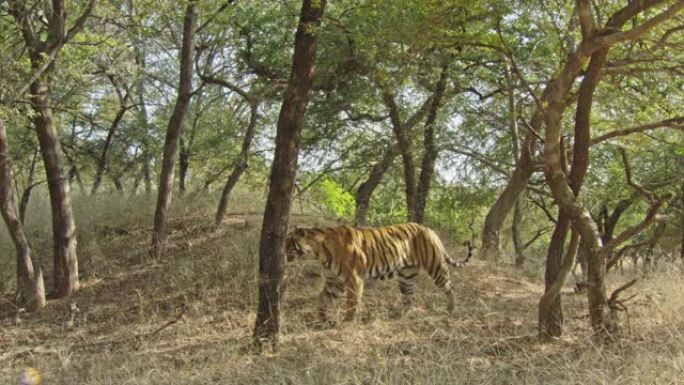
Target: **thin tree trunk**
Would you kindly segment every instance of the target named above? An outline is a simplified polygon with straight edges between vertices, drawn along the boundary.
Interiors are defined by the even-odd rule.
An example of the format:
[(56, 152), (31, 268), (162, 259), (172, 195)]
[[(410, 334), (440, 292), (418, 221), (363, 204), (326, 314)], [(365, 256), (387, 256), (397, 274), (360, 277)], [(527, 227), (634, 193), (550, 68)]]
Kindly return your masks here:
[(256, 125), (258, 117), (258, 107), (260, 103), (260, 98), (254, 98), (250, 103), (250, 117), (243, 141), (241, 151), (232, 171), (224, 185), (215, 217), (215, 224), (219, 225), (225, 216), (229, 200), (230, 194), (244, 172), (248, 167), (249, 153), (256, 131)]
[(32, 157), (31, 165), (29, 171), (28, 178), (27, 176), (26, 186), (23, 192), (20, 200), (19, 209), (19, 215), (20, 221), (24, 226), (25, 222), (26, 213), (30, 199), (32, 191), (35, 186), (35, 175), (37, 160), (39, 152), (39, 148), (36, 148)]
[[(137, 117), (139, 128), (143, 133), (141, 141), (143, 164), (143, 177), (145, 188), (145, 194), (149, 195), (152, 191), (152, 159), (151, 146), (149, 142), (148, 133), (150, 127), (149, 123), (144, 94), (145, 83), (146, 55), (141, 34), (137, 31), (135, 31), (133, 47), (135, 61), (139, 68), (139, 73), (135, 83), (135, 91), (137, 99)], [(136, 25), (134, 4), (133, 0), (128, 0), (127, 4), (129, 15), (131, 25)]]
[(516, 267), (522, 267), (525, 262), (525, 247), (522, 238), (523, 207), (524, 206), (523, 195), (524, 191), (516, 200), (514, 207), (511, 231), (512, 231), (512, 238), (515, 254), (514, 263)]
[(312, 81), (316, 52), (316, 36), (312, 29), (319, 24), (326, 4), (326, 0), (303, 0), (299, 23), (296, 31), (292, 70), (278, 120), (275, 153), (273, 162), (260, 242), (259, 257), (259, 284), (258, 295), (259, 301), (253, 337), (255, 348), (260, 349), (264, 341), (270, 341), (276, 345), (280, 328), (280, 302), (282, 295), (282, 284), (284, 269), (284, 247), (295, 181), (301, 129), (303, 124)]
[[(515, 88), (510, 65), (507, 61), (505, 69), (509, 113), (508, 115), (514, 161), (516, 165), (520, 156), (519, 132), (518, 125), (518, 118), (517, 109), (515, 101)], [(516, 267), (521, 267), (525, 261), (524, 249), (525, 249), (522, 239), (523, 209), (523, 201), (524, 191), (519, 194), (515, 202), (511, 230), (515, 256), (514, 262)]]
[(179, 195), (182, 196), (186, 193), (186, 180), (189, 169), (189, 160), (190, 156), (188, 147), (185, 140), (184, 135), (181, 134), (179, 139), (180, 143), (179, 160)]
[(184, 20), (182, 49), (179, 56), (180, 70), (178, 94), (173, 113), (168, 124), (164, 146), (157, 201), (154, 219), (154, 228), (152, 238), (152, 258), (159, 258), (163, 255), (166, 245), (167, 212), (172, 198), (175, 160), (175, 156), (184, 121), (191, 98), (192, 86), (192, 62), (194, 47), (194, 39), (196, 15), (195, 11), (196, 1), (192, 0), (187, 3)]
[(373, 193), (381, 181), (383, 176), (391, 166), (396, 156), (396, 149), (390, 144), (384, 154), (382, 159), (373, 166), (367, 179), (359, 185), (355, 195), (356, 210), (355, 215), (355, 223), (362, 226), (367, 224), (368, 214), (370, 206), (370, 201)]
[[(507, 215), (514, 206), (519, 197), (525, 190), (528, 182), (535, 170), (532, 155), (532, 149), (535, 144), (536, 140), (532, 134), (528, 134), (523, 143), (516, 166), (506, 186), (488, 212), (485, 218), (482, 233), (482, 245), (480, 253), (481, 258), (491, 260), (498, 261), (500, 250), (500, 233)], [(535, 114), (532, 123), (533, 127), (541, 127), (541, 114)]]
[(102, 177), (107, 167), (109, 152), (114, 136), (123, 117), (128, 108), (126, 101), (129, 95), (126, 95), (119, 108), (110, 126), (97, 164), (95, 176), (91, 190), (91, 195), (95, 195), (100, 187), (102, 181)]
[(438, 111), (442, 103), (448, 78), (448, 66), (449, 62), (445, 61), (438, 81), (435, 88), (433, 100), (425, 122), (424, 137), (423, 146), (424, 150), (418, 184), (415, 190), (414, 214), (413, 221), (420, 223), (424, 223), (426, 206), (431, 183), (434, 173), (435, 163), (437, 159), (439, 151), (435, 143), (435, 128)]
[(17, 268), (17, 285), (20, 301), (20, 305), (28, 311), (34, 311), (45, 306), (46, 300), (42, 271), (39, 265), (35, 269), (31, 256), (29, 244), (25, 234), (22, 222), (19, 220), (12, 190), (12, 170), (7, 148), (7, 140), (4, 125), (4, 121), (0, 119), (0, 210), (16, 250)]

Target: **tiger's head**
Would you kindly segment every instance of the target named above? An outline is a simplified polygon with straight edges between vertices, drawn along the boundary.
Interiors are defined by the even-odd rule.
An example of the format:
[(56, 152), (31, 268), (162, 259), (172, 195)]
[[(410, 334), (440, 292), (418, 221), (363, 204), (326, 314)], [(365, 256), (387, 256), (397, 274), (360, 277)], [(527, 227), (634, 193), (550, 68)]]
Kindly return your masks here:
[(310, 229), (296, 228), (288, 234), (286, 240), (286, 256), (288, 262), (292, 262), (295, 258), (299, 258), (311, 254), (314, 250), (310, 243)]

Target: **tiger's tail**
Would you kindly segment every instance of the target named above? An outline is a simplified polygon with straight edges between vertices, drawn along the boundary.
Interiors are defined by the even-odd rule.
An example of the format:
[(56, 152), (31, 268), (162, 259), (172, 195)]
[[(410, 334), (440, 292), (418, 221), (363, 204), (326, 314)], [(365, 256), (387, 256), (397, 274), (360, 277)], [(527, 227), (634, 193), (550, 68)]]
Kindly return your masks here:
[(447, 255), (445, 258), (447, 262), (448, 263), (452, 266), (457, 267), (464, 267), (469, 261), (473, 255), (473, 252), (474, 248), (470, 242), (468, 241), (464, 242), (464, 244), (467, 247), (468, 251), (467, 255), (465, 259), (461, 261), (457, 261), (453, 259)]

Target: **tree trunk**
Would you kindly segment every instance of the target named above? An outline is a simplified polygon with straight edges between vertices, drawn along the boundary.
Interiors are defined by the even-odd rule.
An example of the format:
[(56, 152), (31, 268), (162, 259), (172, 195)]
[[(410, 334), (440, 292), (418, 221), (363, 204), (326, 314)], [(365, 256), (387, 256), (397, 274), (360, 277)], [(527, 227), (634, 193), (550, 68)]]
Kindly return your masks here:
[(402, 159), (405, 187), (405, 194), (407, 213), (407, 219), (410, 223), (415, 220), (416, 185), (415, 178), (416, 174), (414, 160), (411, 151), (411, 138), (405, 126), (401, 121), (399, 114), (399, 110), (394, 100), (394, 97), (387, 87), (383, 87), (382, 94), (384, 102), (388, 107), (390, 111), (390, 119), (392, 123), (392, 127), (397, 143), (398, 150)]
[(253, 99), (250, 103), (250, 117), (243, 141), (241, 151), (232, 171), (224, 185), (215, 217), (215, 224), (219, 225), (225, 216), (230, 195), (234, 187), (237, 183), (244, 172), (248, 167), (249, 153), (256, 131), (256, 125), (258, 117), (258, 108), (260, 103), (260, 99)]
[(55, 68), (55, 59), (61, 47), (82, 29), (94, 6), (95, 0), (90, 0), (81, 15), (77, 16), (71, 28), (67, 28), (67, 13), (63, 0), (52, 0), (51, 14), (44, 28), (38, 36), (31, 21), (34, 14), (23, 1), (12, 0), (8, 2), (9, 12), (18, 24), (29, 55), (32, 70), (35, 75), (32, 79), (29, 87), (31, 106), (34, 111), (34, 122), (47, 177), (51, 206), (53, 235), (54, 295), (58, 297), (70, 295), (79, 288), (78, 269), (76, 250), (75, 225), (72, 213), (70, 190), (63, 166), (63, 156), (58, 133), (53, 123), (50, 89), (51, 74)]
[[(510, 66), (510, 64), (506, 62), (505, 73), (507, 91), (509, 114), (508, 114), (514, 164), (517, 164), (520, 154), (519, 132), (518, 125), (518, 118), (517, 109), (515, 101), (515, 87)], [(519, 194), (515, 202), (511, 229), (515, 255), (514, 263), (516, 267), (521, 267), (525, 261), (524, 251), (525, 247), (522, 240), (523, 202), (524, 191)]]
[[(145, 84), (145, 79), (146, 57), (143, 43), (143, 39), (139, 31), (135, 30), (135, 34), (132, 38), (134, 55), (136, 64), (140, 69), (135, 84), (135, 91), (137, 99), (137, 120), (140, 131), (143, 132), (141, 142), (143, 162), (143, 177), (145, 188), (145, 194), (149, 195), (152, 191), (152, 159), (151, 146), (149, 142), (148, 133), (150, 125), (149, 124), (144, 94)], [(128, 0), (127, 4), (129, 15), (131, 25), (137, 25), (138, 21), (135, 20), (135, 12), (133, 0)]]
[(196, 1), (189, 1), (186, 8), (183, 29), (183, 39), (181, 51), (179, 55), (180, 67), (178, 94), (174, 110), (168, 125), (165, 139), (156, 208), (154, 218), (154, 227), (152, 239), (152, 258), (159, 258), (163, 255), (166, 245), (167, 212), (172, 199), (175, 159), (178, 141), (181, 135), (184, 121), (191, 98), (192, 86), (192, 61), (194, 49), (194, 40), (196, 13), (195, 14)]
[(113, 138), (124, 115), (128, 108), (126, 104), (127, 94), (126, 97), (120, 106), (109, 128), (108, 133), (103, 146), (102, 151), (98, 160), (95, 176), (91, 191), (91, 195), (96, 195), (102, 181), (102, 177), (107, 167), (109, 152)]
[(253, 337), (255, 348), (260, 349), (264, 341), (270, 341), (276, 345), (280, 328), (280, 302), (282, 295), (282, 284), (284, 269), (284, 247), (295, 181), (301, 129), (304, 121), (313, 75), (316, 52), (316, 36), (312, 28), (319, 24), (327, 0), (303, 0), (299, 23), (296, 31), (292, 70), (277, 123), (276, 149), (272, 166), (269, 189), (264, 216), (259, 252), (259, 286), (258, 295), (259, 301)]
[[(58, 134), (53, 121), (48, 81), (43, 78), (35, 81), (30, 87), (32, 104), (35, 114), (33, 119), (38, 137), (48, 183), (48, 188), (51, 204), (53, 239), (53, 260), (54, 264), (53, 277), (53, 290), (56, 297), (69, 296), (79, 289), (78, 264), (76, 249), (75, 226), (71, 205), (70, 188), (67, 177), (63, 170), (63, 163), (62, 152)], [(34, 69), (40, 65), (40, 58), (35, 59)]]
[(189, 168), (189, 160), (190, 156), (188, 147), (185, 140), (184, 135), (181, 134), (180, 139), (179, 164), (179, 195), (182, 196), (186, 193), (186, 180)]
[(418, 184), (415, 190), (414, 214), (413, 221), (420, 223), (424, 223), (427, 200), (432, 179), (434, 175), (435, 164), (439, 151), (435, 143), (435, 126), (437, 118), (437, 114), (442, 102), (448, 78), (448, 66), (449, 62), (445, 61), (443, 65), (439, 80), (436, 85), (431, 106), (426, 119), (424, 133), (424, 140), (423, 144), (424, 150)]
[(19, 215), (20, 221), (24, 226), (25, 222), (26, 213), (30, 199), (32, 191), (35, 186), (35, 175), (37, 160), (39, 152), (39, 148), (36, 148), (33, 154), (25, 189), (24, 190), (21, 197), (19, 207)]
[[(545, 276), (545, 292), (541, 298), (539, 304), (539, 329), (540, 337), (544, 339), (561, 336), (564, 318), (560, 295), (562, 287), (566, 280), (568, 275), (572, 269), (579, 242), (579, 236), (577, 232), (573, 231), (568, 249), (564, 258), (557, 258), (557, 261), (563, 261), (557, 266), (553, 266), (554, 269), (547, 269), (547, 273), (553, 270), (556, 276)], [(559, 215), (559, 222), (563, 220), (564, 224), (560, 227), (556, 226), (559, 231), (554, 231), (554, 236), (560, 237), (564, 238), (569, 222), (566, 215)], [(552, 242), (553, 250), (549, 249), (549, 253), (562, 253), (565, 239), (556, 238), (552, 238)]]
[[(507, 215), (514, 206), (519, 197), (525, 190), (528, 182), (534, 171), (534, 163), (532, 157), (532, 148), (535, 144), (536, 140), (532, 134), (528, 134), (522, 145), (520, 156), (517, 161), (516, 166), (506, 186), (488, 212), (485, 219), (482, 232), (482, 245), (480, 253), (481, 258), (491, 260), (498, 261), (500, 249), (500, 233)], [(533, 127), (541, 127), (541, 115), (536, 113), (532, 123)]]
[(373, 166), (367, 179), (359, 185), (355, 195), (356, 210), (355, 215), (355, 223), (362, 226), (367, 224), (368, 214), (370, 206), (370, 201), (373, 193), (381, 181), (383, 176), (391, 166), (396, 156), (396, 150), (390, 143), (384, 154), (383, 158)]
[(42, 271), (39, 265), (35, 268), (31, 257), (29, 244), (25, 234), (22, 222), (19, 220), (12, 190), (12, 173), (10, 160), (8, 156), (7, 143), (4, 122), (0, 118), (0, 210), (7, 227), (10, 236), (15, 246), (17, 262), (17, 289), (20, 301), (19, 306), (24, 307), (28, 311), (34, 311), (45, 306), (46, 300)]
[[(590, 129), (590, 118), (594, 92), (599, 82), (602, 70), (608, 50), (603, 48), (593, 54), (588, 68), (580, 86), (575, 117), (574, 144), (572, 162), (572, 166), (569, 173), (568, 180), (574, 199), (578, 198), (589, 163)], [(572, 266), (572, 261), (562, 261), (562, 252), (567, 234), (569, 230), (571, 222), (569, 210), (560, 204), (559, 215), (547, 254), (545, 269), (545, 296), (554, 287), (555, 283), (563, 284), (567, 275), (563, 268), (568, 263)], [(562, 333), (562, 308), (560, 294), (554, 294), (556, 299), (547, 310), (540, 307), (540, 334), (545, 337), (552, 336), (559, 337)], [(591, 258), (592, 249), (585, 247), (590, 245), (586, 238), (582, 236), (583, 256)], [(563, 166), (565, 149), (561, 139), (559, 151), (561, 162), (561, 169), (567, 170), (567, 165)], [(551, 112), (553, 117), (560, 116), (565, 106), (558, 102), (554, 106), (559, 110)], [(573, 259), (577, 251), (578, 244), (573, 244), (574, 250), (569, 250), (568, 255), (572, 253)], [(570, 90), (568, 85), (566, 92)], [(542, 314), (543, 310), (547, 314)]]
[(523, 195), (524, 191), (516, 200), (514, 207), (511, 232), (512, 230), (512, 238), (515, 254), (514, 263), (516, 267), (522, 267), (525, 262), (525, 246), (522, 240), (522, 238), (523, 204), (524, 206)]

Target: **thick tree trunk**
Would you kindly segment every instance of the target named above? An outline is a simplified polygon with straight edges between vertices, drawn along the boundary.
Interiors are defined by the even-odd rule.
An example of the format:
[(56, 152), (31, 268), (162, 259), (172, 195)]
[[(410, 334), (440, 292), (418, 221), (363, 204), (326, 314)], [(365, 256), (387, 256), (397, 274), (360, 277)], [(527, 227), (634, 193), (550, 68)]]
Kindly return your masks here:
[(415, 191), (415, 197), (413, 219), (415, 222), (424, 223), (426, 206), (431, 183), (434, 173), (435, 163), (437, 159), (439, 151), (435, 143), (435, 128), (438, 111), (442, 103), (446, 86), (448, 71), (448, 60), (443, 64), (440, 76), (435, 88), (433, 100), (425, 122), (424, 137), (423, 145), (424, 149), (419, 178)]
[(4, 123), (0, 118), (0, 210), (7, 227), (10, 237), (15, 245), (17, 262), (17, 287), (20, 301), (19, 306), (23, 307), (28, 311), (34, 311), (45, 306), (46, 300), (42, 271), (39, 265), (35, 268), (31, 257), (29, 244), (25, 234), (22, 222), (19, 220), (12, 190), (12, 173), (10, 160), (8, 156), (7, 142)]
[[(49, 87), (46, 78), (39, 78), (30, 87), (32, 104), (35, 114), (33, 120), (35, 125), (48, 182), (48, 189), (51, 203), (53, 238), (53, 260), (54, 264), (53, 277), (53, 290), (56, 297), (69, 296), (79, 289), (78, 264), (76, 251), (75, 224), (72, 211), (70, 189), (67, 177), (63, 170), (63, 163), (62, 152), (58, 134), (53, 121), (50, 98)], [(34, 67), (39, 67), (40, 59), (36, 58)]]
[[(506, 186), (488, 212), (485, 218), (482, 233), (482, 245), (480, 253), (481, 258), (491, 260), (498, 261), (500, 249), (500, 233), (507, 215), (514, 206), (519, 197), (525, 190), (528, 182), (534, 171), (534, 164), (532, 154), (532, 148), (536, 141), (535, 137), (529, 133), (523, 143), (516, 166)], [(540, 115), (536, 113), (532, 123), (535, 128), (541, 126)]]
[(260, 103), (260, 99), (253, 99), (250, 104), (250, 117), (243, 141), (241, 151), (232, 171), (224, 185), (215, 217), (215, 224), (219, 225), (225, 216), (231, 192), (248, 166), (249, 157), (249, 153), (256, 131), (256, 125), (258, 117), (258, 108)]
[(102, 181), (102, 177), (107, 167), (110, 149), (114, 136), (123, 117), (128, 108), (125, 102), (127, 95), (126, 98), (120, 106), (110, 126), (97, 164), (95, 176), (91, 190), (91, 195), (95, 195), (100, 187)]
[[(589, 165), (590, 127), (590, 118), (594, 92), (599, 82), (602, 70), (607, 54), (607, 49), (601, 49), (593, 54), (588, 68), (580, 86), (575, 118), (574, 143), (572, 162), (568, 182), (574, 197), (578, 197)], [(545, 268), (545, 294), (551, 290), (557, 282), (562, 286), (568, 274), (561, 268), (568, 263), (572, 265), (572, 261), (564, 261), (562, 252), (567, 234), (570, 228), (571, 221), (568, 209), (561, 206), (558, 219), (547, 254)], [(552, 336), (559, 337), (562, 333), (562, 308), (560, 294), (547, 310), (540, 307), (540, 332), (542, 336)], [(586, 248), (589, 244), (583, 236), (583, 257), (591, 257), (591, 249)], [(563, 159), (565, 150), (562, 142), (559, 151), (561, 158), (561, 163), (566, 163)], [(556, 105), (559, 111), (553, 113), (560, 115), (565, 107), (558, 103)], [(574, 259), (576, 250), (571, 253)], [(566, 165), (560, 168), (565, 169)], [(575, 244), (575, 249), (579, 246)], [(542, 314), (543, 310), (547, 314)]]
[(316, 52), (316, 36), (313, 30), (320, 22), (327, 0), (303, 0), (299, 23), (296, 31), (292, 70), (277, 124), (276, 148), (273, 162), (260, 242), (259, 257), (259, 288), (258, 293), (259, 301), (253, 337), (255, 347), (260, 348), (265, 340), (276, 344), (280, 327), (280, 302), (282, 295), (282, 284), (284, 269), (284, 248), (295, 180), (301, 128), (303, 124), (312, 81)]
[(380, 183), (383, 176), (391, 166), (396, 156), (396, 149), (390, 144), (384, 154), (382, 159), (373, 166), (368, 177), (364, 182), (360, 184), (356, 192), (355, 197), (356, 208), (355, 213), (355, 223), (362, 226), (367, 224), (370, 201), (373, 193)]
[(407, 220), (410, 222), (415, 221), (416, 184), (415, 179), (416, 174), (414, 161), (411, 149), (411, 138), (409, 133), (405, 126), (401, 121), (399, 114), (399, 110), (394, 100), (394, 97), (386, 86), (382, 91), (383, 102), (388, 106), (393, 130), (397, 143), (398, 150), (402, 160), (404, 176), (405, 194), (407, 213)]
[(171, 203), (173, 188), (175, 157), (179, 138), (182, 132), (183, 125), (190, 101), (192, 89), (192, 61), (194, 49), (194, 39), (196, 15), (196, 1), (189, 1), (186, 8), (184, 20), (182, 49), (179, 56), (180, 70), (178, 94), (174, 110), (168, 125), (165, 139), (156, 208), (154, 218), (154, 227), (152, 239), (152, 258), (159, 258), (163, 255), (166, 245), (167, 212)]

